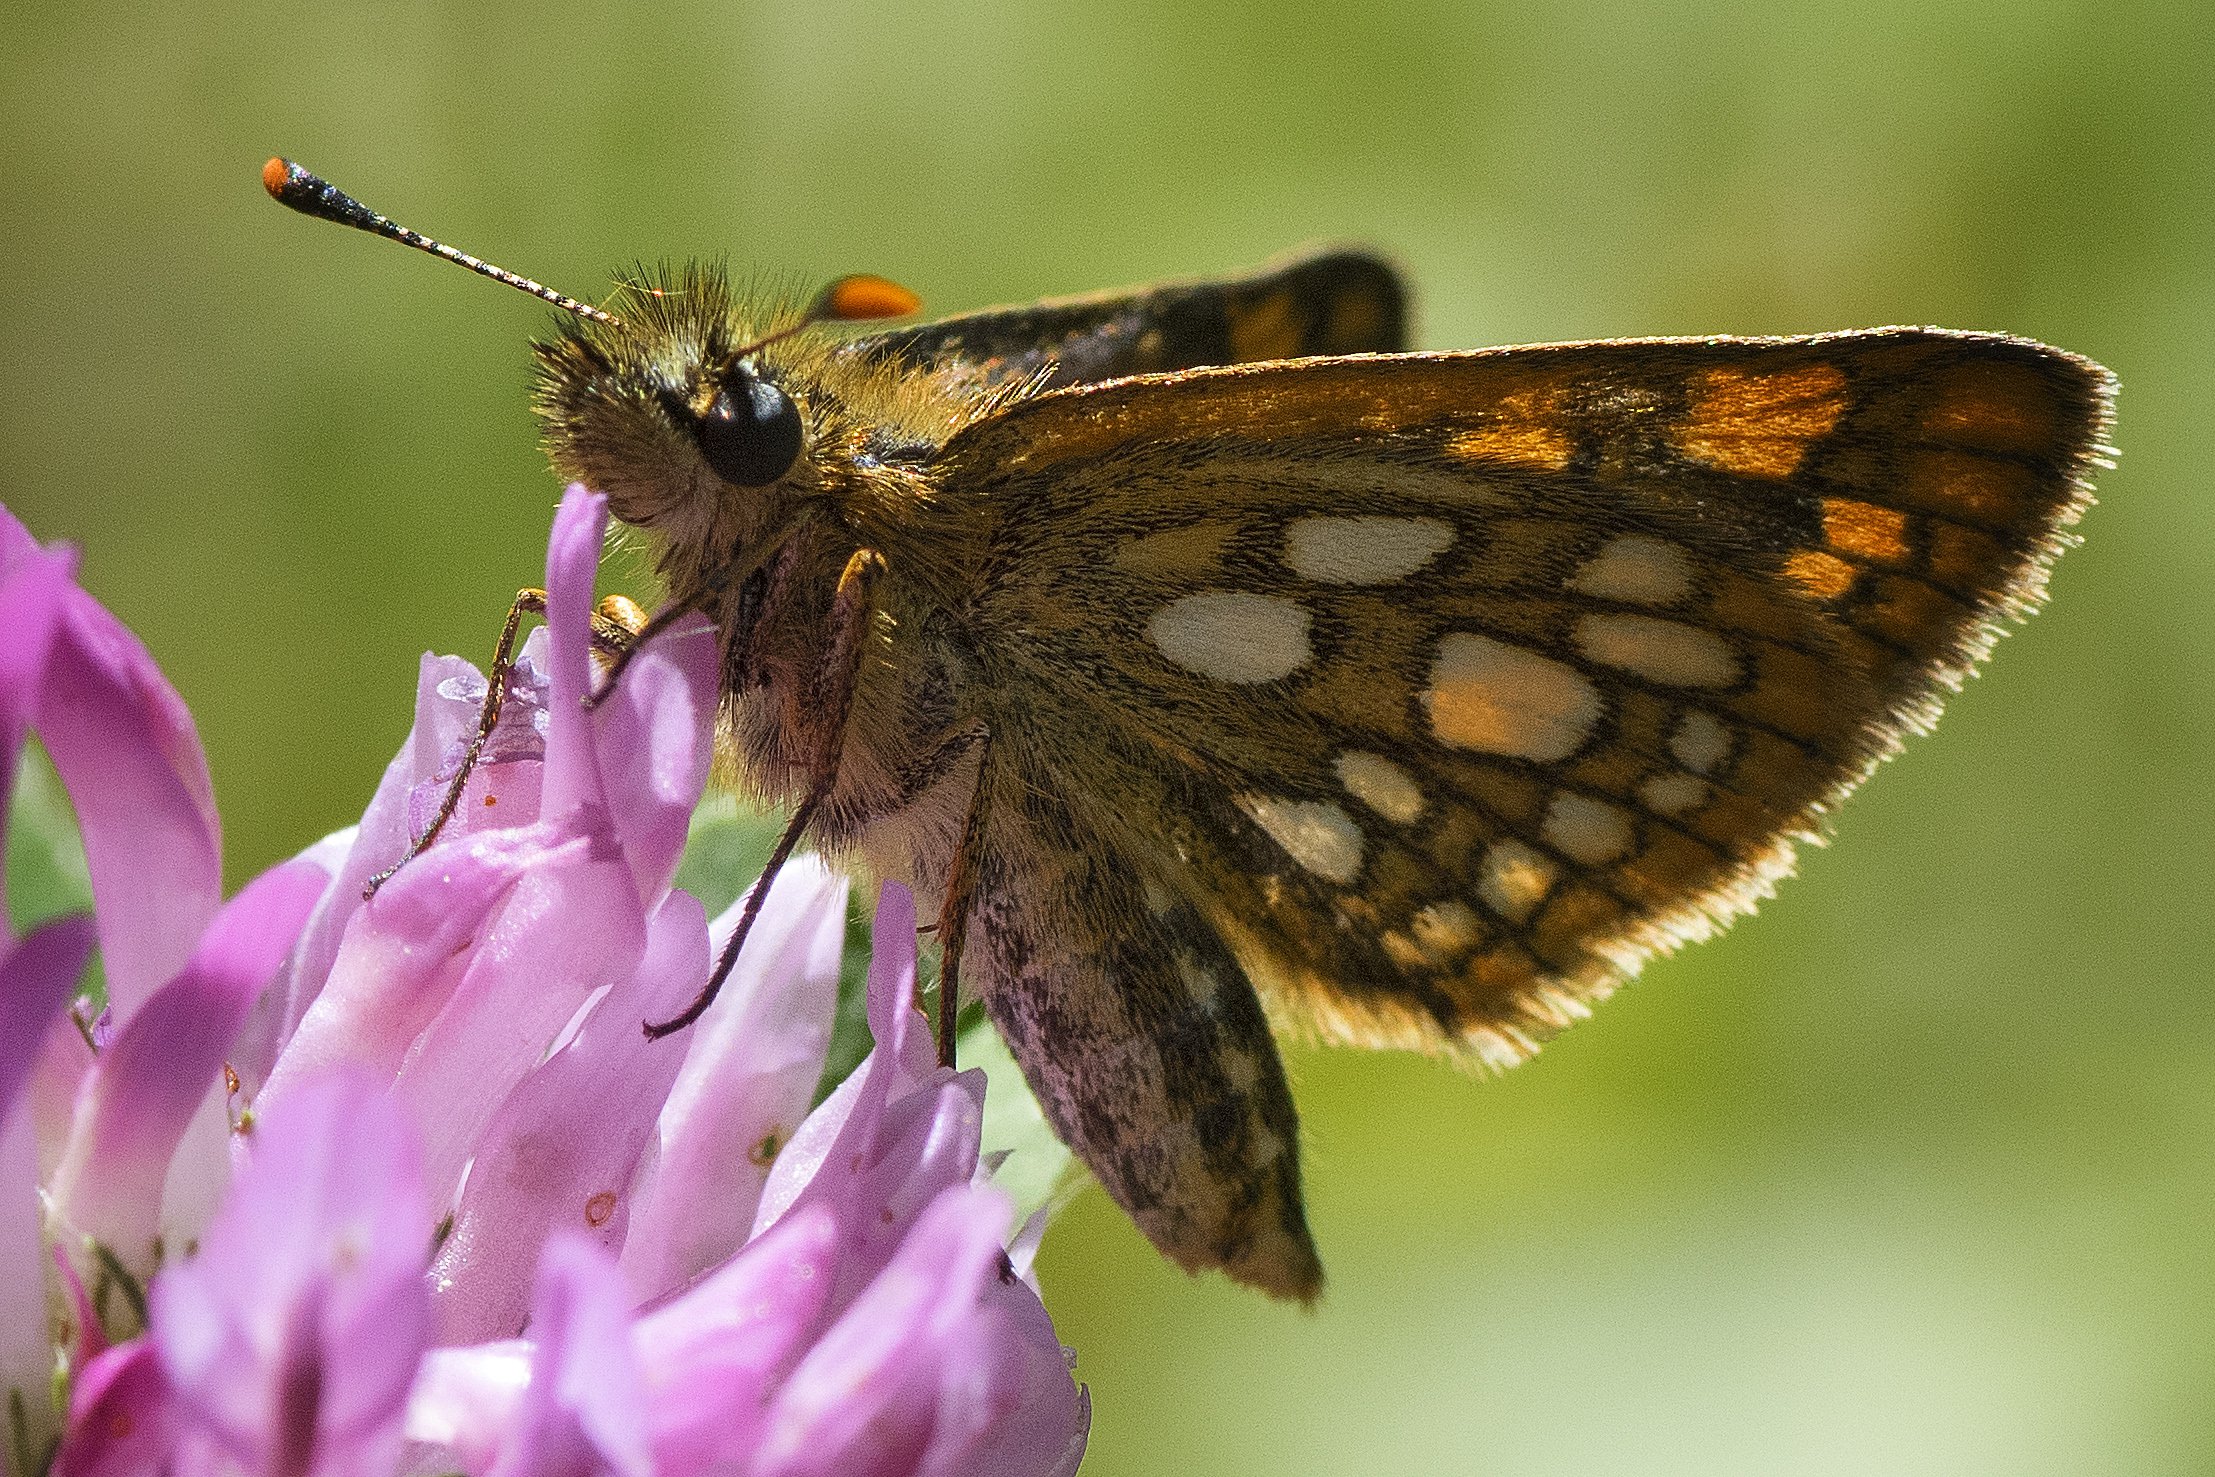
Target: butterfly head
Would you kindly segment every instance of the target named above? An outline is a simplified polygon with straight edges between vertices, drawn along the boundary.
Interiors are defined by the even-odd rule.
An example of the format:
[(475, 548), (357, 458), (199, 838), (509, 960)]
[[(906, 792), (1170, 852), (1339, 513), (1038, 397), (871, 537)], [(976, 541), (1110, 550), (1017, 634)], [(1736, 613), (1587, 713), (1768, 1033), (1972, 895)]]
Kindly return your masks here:
[(768, 508), (783, 491), (804, 491), (812, 472), (809, 450), (835, 436), (839, 397), (830, 383), (831, 341), (807, 330), (822, 322), (891, 316), (913, 310), (913, 295), (880, 278), (844, 277), (806, 299), (788, 291), (737, 292), (719, 266), (688, 266), (632, 273), (621, 319), (574, 317), (555, 338), (538, 344), (539, 380), (537, 403), (556, 470), (606, 492), (616, 515), (629, 523), (673, 531), (732, 506)]
[(550, 457), (559, 473), (604, 491), (616, 516), (632, 524), (682, 534), (720, 511), (773, 502), (781, 485), (805, 479), (805, 453), (821, 426), (810, 426), (810, 371), (822, 348), (810, 336), (776, 331), (804, 318), (804, 306), (786, 296), (742, 303), (718, 268), (687, 266), (681, 269), (633, 273), (623, 316), (611, 323), (575, 317), (535, 348), (538, 364), (537, 404)]

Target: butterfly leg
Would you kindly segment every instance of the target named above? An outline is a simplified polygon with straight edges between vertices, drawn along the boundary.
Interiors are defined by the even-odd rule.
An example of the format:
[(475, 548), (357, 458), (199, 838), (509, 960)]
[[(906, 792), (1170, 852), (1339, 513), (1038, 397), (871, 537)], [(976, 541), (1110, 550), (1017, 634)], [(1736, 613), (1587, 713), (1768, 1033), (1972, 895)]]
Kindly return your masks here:
[(874, 550), (862, 549), (851, 555), (838, 583), (830, 620), (832, 638), (815, 673), (809, 710), (821, 725), (813, 738), (814, 752), (808, 764), (809, 788), (794, 810), (747, 898), (736, 927), (717, 959), (706, 985), (689, 1006), (669, 1020), (644, 1024), (646, 1036), (658, 1040), (692, 1025), (711, 1005), (730, 974), (774, 882), (816, 812), (835, 787), (859, 667), (875, 611), (873, 592), (885, 566), (883, 557)]
[(941, 941), (940, 992), (936, 1040), (939, 1064), (950, 1069), (956, 1066), (955, 1040), (960, 1002), (959, 980), (969, 917), (975, 898), (980, 856), (989, 819), (991, 749), (988, 729), (972, 730), (974, 746), (982, 752), (960, 840), (950, 866), (938, 933)]
[(694, 611), (716, 609), (727, 592), (762, 568), (783, 548), (791, 530), (789, 525), (714, 569), (694, 587), (671, 600), (640, 627), (632, 645), (617, 656), (585, 703), (588, 709), (596, 709), (610, 697), (635, 651)]
[[(487, 688), (476, 731), (428, 826), (392, 865), (371, 877), (364, 888), (364, 899), (370, 898), (403, 867), (430, 848), (459, 806), (465, 786), (495, 728), (507, 695), (520, 623), (526, 616), (546, 614), (546, 594), (541, 588), (520, 589), (507, 613), (487, 676)], [(611, 595), (601, 600), (591, 620), (591, 639), (595, 651), (609, 660), (611, 671), (619, 669), (654, 630), (639, 606), (624, 596)]]

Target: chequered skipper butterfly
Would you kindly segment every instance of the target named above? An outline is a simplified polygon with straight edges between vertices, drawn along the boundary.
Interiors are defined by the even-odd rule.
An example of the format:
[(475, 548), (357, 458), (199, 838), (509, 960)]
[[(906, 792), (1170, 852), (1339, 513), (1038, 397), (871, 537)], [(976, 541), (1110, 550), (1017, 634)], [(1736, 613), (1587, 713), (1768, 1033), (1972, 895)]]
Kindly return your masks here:
[[(946, 974), (981, 996), (1057, 1130), (1163, 1252), (1285, 1296), (1312, 1297), (1322, 1273), (1301, 1209), (1297, 1121), (1269, 1021), (1329, 1038), (1512, 1064), (1663, 950), (1703, 936), (1768, 893), (1825, 814), (1962, 682), (2006, 622), (2032, 610), (2104, 453), (2113, 378), (2089, 361), (2015, 337), (1901, 327), (1799, 338), (1606, 341), (1448, 353), (1404, 353), (1404, 290), (1386, 264), (1333, 252), (1239, 278), (1044, 303), (840, 341), (813, 323), (905, 313), (913, 299), (879, 279), (843, 279), (808, 304), (744, 300), (718, 271), (691, 267), (634, 282), (621, 320), (523, 281), (574, 318), (536, 352), (550, 458), (651, 534), (673, 611), (707, 610), (726, 632), (727, 746), (748, 786), (797, 807), (776, 859), (802, 834), (942, 897)], [(426, 246), (294, 166), (273, 160), (264, 181), (286, 204)], [(606, 623), (611, 649), (635, 649), (638, 620)]]

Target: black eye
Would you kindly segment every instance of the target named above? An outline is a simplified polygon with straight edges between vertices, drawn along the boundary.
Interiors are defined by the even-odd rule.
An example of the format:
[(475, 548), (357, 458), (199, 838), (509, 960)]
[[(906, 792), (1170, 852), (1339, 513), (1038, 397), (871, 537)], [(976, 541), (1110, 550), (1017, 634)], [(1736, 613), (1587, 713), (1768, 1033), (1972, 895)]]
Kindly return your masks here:
[(762, 487), (776, 482), (791, 469), (802, 451), (803, 433), (798, 408), (782, 390), (741, 366), (732, 366), (710, 407), (693, 422), (692, 433), (706, 461), (722, 479), (739, 487)]

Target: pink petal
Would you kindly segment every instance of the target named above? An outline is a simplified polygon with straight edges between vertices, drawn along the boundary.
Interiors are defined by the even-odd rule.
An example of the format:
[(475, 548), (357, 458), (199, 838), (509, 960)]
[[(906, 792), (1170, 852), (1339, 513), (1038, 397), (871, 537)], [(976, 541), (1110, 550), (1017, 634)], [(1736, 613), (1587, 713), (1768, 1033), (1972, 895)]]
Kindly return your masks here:
[(655, 1470), (646, 1432), (646, 1405), (632, 1345), (628, 1292), (613, 1259), (581, 1237), (563, 1234), (548, 1243), (541, 1259), (532, 1317), (534, 1344), (530, 1384), (517, 1408), (514, 1426), (492, 1471), (495, 1477), (593, 1477), (602, 1473), (649, 1477)]
[[(764, 1477), (804, 1477), (808, 1474), (883, 1477), (957, 1472), (988, 1446), (1002, 1445), (1000, 1426), (1020, 1411), (1017, 1399), (1058, 1394), (1049, 1387), (1032, 1390), (1018, 1350), (1005, 1346), (999, 1321), (979, 1312), (987, 1288), (998, 1283), (1007, 1198), (989, 1187), (962, 1185), (947, 1190), (930, 1207), (893, 1260), (800, 1363), (777, 1398), (756, 1471)], [(1015, 1432), (1036, 1464), (1006, 1470), (1040, 1472), (1060, 1457), (1078, 1403), (1065, 1369), (1059, 1377), (1068, 1390), (1052, 1420), (1025, 1423)]]
[(408, 1056), (395, 1081), (394, 1093), (425, 1131), (428, 1182), (439, 1199), (452, 1195), (491, 1118), (518, 1082), (535, 1068), (593, 991), (632, 976), (644, 947), (645, 928), (634, 884), (603, 813), (584, 808), (570, 812), (569, 822), (586, 827), (575, 846), (560, 847), (520, 878), (469, 953), (467, 965), (451, 997)]
[(546, 762), (542, 806), (543, 815), (558, 818), (579, 806), (605, 807), (607, 802), (593, 750), (591, 717), (582, 706), (594, 683), (589, 641), (592, 594), (606, 521), (606, 499), (574, 483), (566, 490), (551, 533), (546, 573), (549, 695)]
[[(634, 1191), (621, 1262), (639, 1299), (658, 1297), (729, 1257), (745, 1241), (772, 1161), (806, 1114), (829, 1043), (836, 1003), (847, 884), (812, 855), (796, 858), (779, 876), (732, 975), (713, 1007), (688, 1033), (685, 1061), (660, 1112), (655, 1140)], [(718, 952), (744, 904), (741, 898), (710, 931)]]
[[(33, 724), (66, 785), (79, 819), (96, 902), (104, 967), (118, 1018), (125, 1018), (161, 983), (180, 969), (220, 900), (219, 830), (206, 763), (187, 709), (139, 641), (92, 598), (73, 586), (66, 593), (45, 661)], [(21, 523), (0, 508), (0, 540), (11, 575), (38, 557)]]
[(166, 1269), (150, 1290), (150, 1330), (182, 1410), (237, 1460), (259, 1470), (331, 1472), (390, 1468), (398, 1453), (401, 1415), (427, 1335), (429, 1302), (421, 1262), (431, 1229), (414, 1138), (404, 1117), (372, 1080), (346, 1073), (304, 1085), (256, 1126), (253, 1154), (195, 1257)]
[(95, 1063), (80, 1095), (70, 1137), (49, 1192), (58, 1221), (108, 1246), (130, 1266), (145, 1266), (157, 1225), (163, 1179), (188, 1122), (217, 1079), (223, 1056), (252, 1003), (290, 950), (325, 881), (320, 869), (288, 862), (255, 880), (218, 913), (183, 972), (147, 1000)]
[(180, 1436), (178, 1411), (157, 1354), (149, 1340), (139, 1339), (106, 1351), (78, 1373), (72, 1385), (66, 1438), (54, 1467), (55, 1477), (132, 1477), (167, 1471)]
[(0, 1117), (19, 1108), (47, 1030), (70, 1000), (95, 942), (94, 920), (80, 915), (54, 919), (11, 947), (0, 951)]
[(11, 1390), (33, 1392), (39, 1391), (51, 1372), (53, 1353), (48, 1331), (47, 1286), (42, 1254), (41, 1223), (36, 1174), (37, 1148), (27, 1113), (0, 1113), (0, 1267), (7, 1270), (0, 1277), (0, 1401)]
[(883, 1268), (923, 1211), (943, 1190), (972, 1181), (977, 1171), (985, 1078), (980, 1071), (955, 1073), (937, 1067), (926, 1024), (914, 1005), (913, 901), (905, 889), (889, 883), (881, 893), (870, 979), (869, 1014), (877, 1045), (860, 1068), (809, 1117), (775, 1166), (756, 1217), (757, 1231), (794, 1204), (817, 1204), (833, 1210), (851, 1241), (832, 1300), (840, 1305)]
[(231, 1048), (228, 1062), (239, 1082), (241, 1099), (250, 1103), (260, 1094), (278, 1053), (325, 980), (346, 920), (360, 904), (361, 882), (347, 888), (343, 875), (357, 835), (350, 830), (335, 833), (307, 847), (294, 859), (322, 870), (330, 879), (304, 925), (299, 940), (274, 979), (256, 1001)]
[(895, 1092), (905, 1093), (931, 1080), (935, 1069), (933, 1049), (915, 1005), (914, 905), (911, 892), (895, 882), (884, 885), (873, 925), (873, 950), (868, 979), (868, 1015), (875, 1045), (867, 1058), (805, 1121), (775, 1163), (756, 1212), (756, 1235), (788, 1210), (803, 1193), (848, 1198), (847, 1185), (872, 1162), (885, 1105)]
[(790, 1216), (675, 1300), (638, 1320), (634, 1337), (645, 1377), (657, 1468), (672, 1473), (705, 1471), (717, 1465), (741, 1466), (759, 1440), (769, 1395), (799, 1357), (818, 1324), (831, 1284), (840, 1243), (836, 1224), (827, 1212), (804, 1210)]
[[(483, 1473), (497, 1458), (530, 1384), (533, 1346), (526, 1340), (516, 1339), (456, 1348), (435, 1348), (426, 1352), (410, 1395), (403, 1427), (408, 1441), (443, 1448), (460, 1471)], [(448, 1470), (444, 1461), (428, 1470)]]
[(606, 521), (606, 498), (572, 484), (555, 519), (547, 562), (548, 720), (542, 814), (558, 818), (577, 806), (606, 807), (614, 816), (644, 904), (650, 905), (669, 887), (712, 759), (713, 729), (719, 699), (720, 641), (705, 618), (685, 623), (662, 637), (630, 664), (610, 703), (588, 715), (581, 701), (598, 683), (588, 640), (593, 591)]
[(621, 1245), (630, 1209), (629, 1187), (664, 1098), (686, 1055), (683, 1041), (648, 1039), (640, 1023), (675, 1012), (708, 972), (704, 911), (688, 893), (671, 893), (651, 924), (643, 957), (632, 977), (599, 1000), (578, 1033), (518, 1085), (479, 1138), (455, 1220), (432, 1269), (439, 1343), (466, 1343), (518, 1333), (528, 1313), (532, 1291), (526, 1270), (540, 1262), (540, 1249), (557, 1231), (582, 1236), (610, 1251)]
[(95, 939), (91, 919), (74, 916), (55, 919), (0, 954), (0, 1270), (0, 1348), (0, 1398), (10, 1389), (38, 1391), (50, 1374), (52, 1354), (47, 1331), (46, 1284), (43, 1269), (39, 1150), (33, 1109), (25, 1090), (50, 1027), (71, 995)]
[(329, 975), (273, 1067), (260, 1101), (280, 1100), (291, 1082), (343, 1064), (354, 1064), (382, 1076), (396, 1074), (408, 1050), (447, 1003), (473, 956), (472, 950), (518, 880), (537, 869), (580, 860), (596, 845), (596, 837), (571, 835), (549, 825), (476, 835), (400, 871), (369, 904), (354, 910)]
[(680, 624), (656, 639), (630, 663), (609, 702), (595, 716), (594, 745), (605, 791), (643, 900), (650, 904), (668, 890), (682, 855), (692, 815), (699, 803), (713, 759), (721, 658), (720, 636), (704, 617)]

